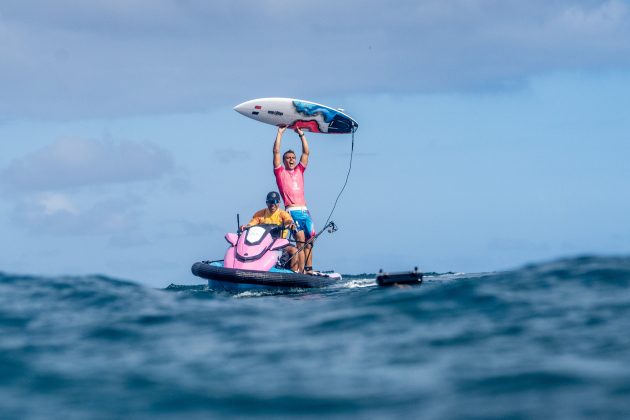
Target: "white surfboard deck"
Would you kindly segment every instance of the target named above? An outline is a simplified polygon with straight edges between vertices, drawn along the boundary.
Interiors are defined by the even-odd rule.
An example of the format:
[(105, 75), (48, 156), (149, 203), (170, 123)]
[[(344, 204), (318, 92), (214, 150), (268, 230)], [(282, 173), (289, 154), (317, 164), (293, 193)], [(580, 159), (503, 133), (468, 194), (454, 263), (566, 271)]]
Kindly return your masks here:
[(311, 132), (333, 134), (344, 134), (356, 131), (358, 124), (355, 120), (340, 110), (313, 102), (303, 100), (287, 98), (261, 98), (244, 102), (236, 106), (234, 110), (245, 116), (261, 122), (277, 126), (286, 126), (290, 129), (300, 128)]

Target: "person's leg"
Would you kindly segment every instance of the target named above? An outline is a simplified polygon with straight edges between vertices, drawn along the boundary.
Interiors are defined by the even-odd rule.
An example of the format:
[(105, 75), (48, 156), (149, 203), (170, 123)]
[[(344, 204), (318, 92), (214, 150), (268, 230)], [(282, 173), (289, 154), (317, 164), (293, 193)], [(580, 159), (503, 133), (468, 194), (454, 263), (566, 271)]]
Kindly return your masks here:
[[(303, 220), (302, 222), (304, 226), (305, 237), (308, 242), (316, 235), (314, 224), (310, 215), (310, 211), (306, 211), (303, 215)], [(308, 272), (308, 267), (312, 271), (313, 263), (313, 243), (308, 243), (304, 251), (305, 267)]]
[[(298, 269), (300, 273), (304, 272), (305, 254), (305, 247), (299, 254), (295, 259), (298, 263)], [(296, 232), (296, 245), (297, 247), (296, 251), (304, 246), (305, 242), (305, 238), (304, 231), (300, 231), (302, 230)]]
[(300, 273), (304, 273), (305, 260), (304, 259), (303, 253), (299, 253), (297, 257), (298, 263), (298, 272)]
[(306, 238), (307, 240), (306, 232), (310, 232), (308, 229), (309, 227), (307, 223), (310, 219), (307, 211), (299, 210), (293, 210), (289, 212), (292, 217), (297, 228), (297, 232), (293, 235), (295, 236), (297, 249), (300, 249), (300, 272), (304, 272), (305, 264), (307, 257)]
[(307, 244), (303, 251), (303, 258), (305, 261), (305, 268), (308, 272), (312, 270), (312, 258), (313, 260), (312, 250), (313, 248), (311, 243)]
[(298, 249), (292, 246), (290, 246), (286, 248), (286, 251), (290, 257), (290, 269), (295, 272), (300, 272), (300, 263), (301, 257), (300, 255), (296, 255)]

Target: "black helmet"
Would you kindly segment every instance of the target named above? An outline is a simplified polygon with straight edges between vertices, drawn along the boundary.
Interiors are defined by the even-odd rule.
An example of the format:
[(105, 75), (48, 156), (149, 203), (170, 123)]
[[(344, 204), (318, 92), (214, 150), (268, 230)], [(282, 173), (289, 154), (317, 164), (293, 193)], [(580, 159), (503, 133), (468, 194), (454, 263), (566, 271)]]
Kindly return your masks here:
[(267, 194), (266, 201), (268, 203), (274, 202), (275, 203), (279, 203), (280, 201), (280, 196), (277, 192), (273, 191)]

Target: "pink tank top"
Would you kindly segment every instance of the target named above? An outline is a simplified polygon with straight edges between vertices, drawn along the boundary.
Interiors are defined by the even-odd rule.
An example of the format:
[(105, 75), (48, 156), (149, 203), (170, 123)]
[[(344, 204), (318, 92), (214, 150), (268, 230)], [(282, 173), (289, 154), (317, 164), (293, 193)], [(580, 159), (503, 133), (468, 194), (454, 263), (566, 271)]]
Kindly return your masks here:
[(297, 206), (306, 206), (306, 203), (304, 195), (304, 179), (303, 174), (306, 169), (301, 162), (292, 170), (286, 170), (284, 166), (274, 168), (274, 172), (278, 188), (286, 207)]

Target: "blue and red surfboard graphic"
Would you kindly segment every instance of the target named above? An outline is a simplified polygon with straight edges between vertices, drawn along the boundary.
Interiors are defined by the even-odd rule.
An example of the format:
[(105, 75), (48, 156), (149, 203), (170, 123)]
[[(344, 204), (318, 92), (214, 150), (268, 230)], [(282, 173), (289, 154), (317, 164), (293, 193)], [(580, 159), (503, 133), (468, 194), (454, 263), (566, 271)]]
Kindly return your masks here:
[(319, 114), (328, 125), (327, 130), (322, 130), (319, 126), (318, 121), (312, 119), (306, 120), (297, 120), (292, 123), (290, 128), (306, 128), (313, 132), (323, 132), (343, 134), (352, 132), (353, 128), (356, 128), (357, 124), (349, 118), (338, 112), (330, 108), (313, 103), (294, 100), (293, 104), (297, 113), (310, 117), (315, 117)]

